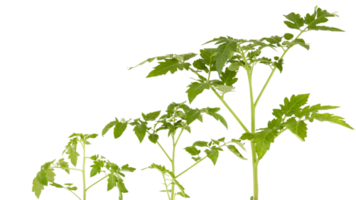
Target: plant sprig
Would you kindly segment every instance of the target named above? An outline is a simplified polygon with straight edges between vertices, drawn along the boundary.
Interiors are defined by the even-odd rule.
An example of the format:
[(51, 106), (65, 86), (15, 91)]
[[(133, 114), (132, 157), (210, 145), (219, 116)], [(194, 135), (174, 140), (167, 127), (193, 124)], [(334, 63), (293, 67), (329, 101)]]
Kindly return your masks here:
[[(135, 133), (140, 143), (144, 140), (145, 136), (148, 135), (148, 139), (153, 143), (158, 145), (172, 165), (172, 171), (169, 170), (164, 166), (153, 164), (147, 168), (152, 169), (156, 169), (160, 171), (163, 177), (165, 186), (165, 190), (161, 191), (166, 192), (169, 200), (174, 200), (177, 194), (185, 198), (189, 198), (189, 195), (185, 191), (184, 187), (176, 179), (195, 166), (203, 160), (208, 157), (213, 163), (215, 166), (219, 155), (218, 151), (222, 151), (222, 147), (227, 145), (229, 150), (239, 157), (245, 159), (240, 153), (234, 145), (228, 145), (229, 143), (237, 144), (240, 148), (244, 149), (243, 144), (240, 140), (233, 139), (231, 142), (225, 142), (225, 137), (218, 140), (212, 140), (210, 143), (201, 141), (197, 141), (190, 147), (186, 147), (185, 150), (192, 155), (195, 162), (194, 164), (181, 172), (180, 174), (176, 175), (175, 164), (175, 153), (176, 147), (184, 131), (191, 133), (192, 131), (190, 125), (196, 120), (203, 122), (203, 114), (210, 116), (221, 122), (227, 129), (228, 127), (226, 120), (218, 112), (221, 108), (211, 108), (193, 109), (184, 103), (176, 103), (172, 102), (167, 108), (166, 112), (161, 115), (161, 111), (157, 111), (146, 114), (142, 113), (142, 118), (138, 118), (133, 120), (129, 120), (121, 119), (120, 121), (116, 119), (105, 126), (102, 132), (103, 137), (112, 127), (115, 139), (116, 138), (120, 137), (128, 125), (134, 126), (133, 130)], [(163, 131), (167, 132), (167, 136), (172, 138), (172, 143), (173, 149), (172, 156), (168, 154), (159, 141), (160, 135), (158, 134)], [(201, 159), (198, 155), (202, 152), (195, 147), (206, 147), (205, 152), (206, 156)], [(179, 188), (180, 192), (175, 192), (175, 186)], [(220, 143), (224, 143), (222, 145), (218, 146)]]
[[(214, 48), (204, 48), (200, 50), (200, 57), (190, 63), (184, 62), (189, 59), (176, 59), (188, 54), (177, 55), (173, 54), (168, 54), (164, 59), (160, 59), (159, 65), (154, 68), (148, 75), (147, 78), (165, 75), (169, 71), (173, 74), (180, 70), (189, 70), (199, 78), (190, 84), (186, 92), (190, 103), (199, 95), (207, 90), (211, 90), (218, 98), (234, 117), (241, 126), (245, 132), (240, 139), (251, 141), (251, 146), (253, 169), (254, 195), (250, 198), (253, 200), (259, 200), (258, 189), (258, 181), (257, 172), (259, 160), (261, 160), (276, 137), (288, 129), (299, 138), (304, 141), (307, 134), (307, 126), (306, 121), (313, 122), (313, 120), (333, 122), (351, 129), (354, 129), (342, 119), (344, 118), (328, 113), (320, 113), (319, 111), (338, 108), (335, 106), (323, 106), (319, 105), (300, 107), (306, 104), (309, 94), (297, 95), (293, 95), (290, 99), (286, 98), (284, 103), (280, 109), (274, 109), (273, 114), (276, 118), (268, 122), (267, 127), (259, 129), (256, 133), (255, 121), (256, 115), (255, 110), (274, 73), (277, 69), (282, 73), (285, 67), (285, 62), (284, 58), (287, 52), (294, 46), (299, 46), (309, 50), (311, 46), (300, 36), (304, 33), (311, 31), (323, 31), (344, 32), (341, 29), (322, 25), (333, 17), (338, 17), (337, 13), (331, 13), (316, 6), (312, 14), (307, 14), (303, 17), (299, 14), (293, 12), (285, 16), (286, 20), (284, 24), (291, 28), (300, 32), (296, 35), (289, 33), (256, 39), (238, 39), (228, 36), (215, 38), (203, 44), (213, 43), (218, 47)], [(249, 83), (251, 115), (251, 129), (249, 130), (238, 116), (224, 99), (224, 95), (234, 91), (238, 78), (236, 77), (242, 67), (247, 73)], [(270, 74), (256, 100), (253, 96), (252, 75), (254, 70), (260, 68), (260, 64), (268, 66), (271, 70)], [(282, 53), (271, 58), (262, 55), (265, 48), (271, 48), (277, 51), (281, 49)], [(214, 160), (214, 156), (221, 150), (217, 147), (212, 147), (204, 151), (212, 155), (210, 159)], [(194, 156), (198, 155), (200, 152), (194, 145), (185, 149)], [(211, 79), (211, 73), (217, 74), (218, 79)], [(150, 58), (138, 65), (155, 60)], [(193, 57), (199, 55), (194, 53), (188, 53)], [(192, 158), (199, 160), (200, 156)], [(165, 66), (170, 69), (162, 70)]]
[[(55, 169), (61, 169), (70, 174), (70, 171), (79, 171), (82, 173), (83, 181), (83, 200), (85, 200), (87, 191), (93, 186), (106, 178), (108, 179), (107, 189), (108, 191), (115, 187), (117, 187), (119, 191), (119, 199), (123, 200), (122, 193), (127, 193), (128, 191), (124, 185), (122, 177), (126, 175), (122, 172), (131, 172), (135, 171), (135, 168), (129, 167), (128, 163), (120, 168), (117, 164), (111, 162), (104, 157), (103, 156), (95, 155), (88, 157), (85, 156), (85, 145), (90, 145), (91, 143), (87, 140), (97, 138), (98, 134), (88, 134), (74, 133), (69, 136), (70, 140), (62, 154), (68, 154), (68, 158), (73, 166), (77, 166), (77, 160), (80, 155), (77, 151), (77, 144), (79, 143), (83, 148), (83, 165), (82, 169), (74, 168), (69, 168), (69, 163), (62, 158), (55, 162), (55, 160), (48, 162), (41, 166), (41, 170), (37, 174), (37, 175), (33, 180), (33, 185), (32, 190), (35, 194), (38, 199), (41, 194), (44, 187), (49, 185), (58, 188), (66, 189), (74, 195), (81, 200), (81, 198), (74, 192), (78, 188), (71, 183), (67, 183), (61, 184), (55, 182), (55, 178), (56, 174), (54, 172)], [(106, 175), (99, 180), (88, 187), (86, 187), (85, 176), (85, 159), (89, 159), (93, 160), (94, 164), (90, 166), (92, 169), (90, 173), (90, 178), (102, 172)]]

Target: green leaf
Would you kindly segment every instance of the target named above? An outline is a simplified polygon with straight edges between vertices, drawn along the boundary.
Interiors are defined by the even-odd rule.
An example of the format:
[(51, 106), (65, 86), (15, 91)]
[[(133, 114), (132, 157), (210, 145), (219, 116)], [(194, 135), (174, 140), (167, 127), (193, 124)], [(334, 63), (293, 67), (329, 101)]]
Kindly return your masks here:
[(149, 63), (156, 59), (158, 57), (151, 57), (153, 58), (149, 58), (146, 60), (133, 67), (130, 67), (129, 70), (130, 70), (144, 64), (147, 62), (149, 62)]
[(278, 107), (273, 107), (271, 113), (273, 118), (283, 118), (295, 116), (296, 110), (301, 109), (302, 109), (302, 107), (307, 105), (311, 95), (311, 91), (307, 92), (292, 93), (289, 98), (286, 94), (283, 98), (283, 102), (282, 103), (278, 103)]
[(54, 169), (47, 169), (46, 174), (47, 174), (47, 178), (48, 182), (54, 182), (54, 178), (56, 174), (54, 173)]
[(184, 151), (187, 155), (188, 153), (188, 156), (192, 157), (196, 156), (201, 155), (202, 151), (202, 149), (197, 146), (189, 145), (185, 145), (187, 146), (184, 146), (181, 148), (183, 152)]
[(48, 184), (47, 174), (45, 170), (41, 169), (37, 174), (36, 179), (37, 177), (38, 182), (45, 186), (49, 185)]
[(133, 134), (134, 132), (135, 137), (139, 144), (139, 146), (142, 146), (143, 142), (144, 142), (146, 137), (146, 133), (149, 132), (148, 122), (145, 122), (140, 119), (136, 118), (135, 118), (132, 123), (131, 127), (132, 129)]
[(238, 71), (239, 67), (242, 66), (241, 63), (231, 63), (231, 64), (228, 68), (229, 70), (234, 72)]
[(193, 82), (189, 82), (185, 87), (185, 92), (182, 94), (187, 95), (189, 104), (193, 104), (196, 99), (200, 96), (203, 96), (204, 92), (209, 91), (210, 93), (210, 87), (208, 86), (212, 84), (209, 82), (199, 82), (195, 81)]
[(175, 73), (178, 69), (180, 70), (187, 69), (185, 70), (189, 69), (190, 63), (178, 63), (180, 62), (176, 59), (165, 59), (164, 58), (165, 62), (159, 62), (159, 65), (154, 68), (148, 75), (147, 78), (152, 77), (163, 75), (165, 75), (169, 70), (171, 73), (171, 74)]
[(78, 184), (75, 184), (74, 181), (63, 181), (63, 188), (66, 190), (75, 191), (73, 192), (78, 192), (79, 190)]
[(91, 132), (87, 132), (87, 138), (90, 140), (97, 140), (100, 136), (100, 132), (93, 131)]
[(255, 139), (256, 135), (256, 134), (249, 133), (245, 133), (239, 138), (242, 140), (251, 140)]
[(219, 151), (218, 148), (217, 148), (213, 146), (211, 150), (207, 149), (206, 148), (205, 152), (210, 160), (212, 161), (215, 166), (216, 163), (219, 155)]
[(337, 27), (332, 24), (328, 24), (330, 21), (330, 19), (339, 19), (341, 18), (338, 10), (334, 10), (330, 11), (326, 8), (322, 8), (318, 3), (316, 3), (313, 12), (307, 11), (304, 16), (298, 11), (292, 10), (287, 13), (282, 12), (283, 20), (283, 25), (287, 28), (293, 31), (304, 31), (305, 33), (318, 32), (336, 34), (348, 34), (348, 30), (337, 26)]
[[(59, 156), (59, 157), (55, 162), (54, 164), (53, 162), (53, 167), (56, 168), (58, 167), (63, 168), (68, 168), (70, 165), (68, 161), (69, 160), (66, 160), (64, 156)], [(71, 171), (68, 169), (64, 169), (66, 170), (57, 170), (63, 172), (69, 177), (71, 177)]]
[(285, 33), (283, 37), (287, 40), (291, 40), (294, 36), (293, 34), (289, 33)]
[(94, 161), (98, 159), (99, 157), (99, 155), (94, 155), (90, 157), (90, 159), (94, 160)]
[(305, 121), (297, 120), (292, 118), (288, 118), (283, 124), (288, 131), (299, 143), (304, 144), (308, 138), (308, 132), (309, 130), (308, 123), (304, 122)]
[(155, 133), (152, 132), (148, 134), (147, 139), (147, 140), (151, 145), (156, 146), (157, 146), (157, 142), (159, 141), (159, 135)]
[(59, 188), (65, 188), (63, 186), (57, 183), (54, 182), (49, 185)]
[(105, 139), (105, 136), (113, 129), (117, 122), (119, 122), (119, 120), (117, 116), (115, 115), (114, 114), (114, 118), (109, 120), (110, 121), (107, 121), (101, 129), (101, 138), (104, 139)]
[(33, 178), (32, 176), (31, 189), (31, 195), (35, 195), (33, 196), (37, 199), (40, 199), (42, 195), (43, 191), (44, 193), (46, 188), (42, 183), (41, 184), (37, 178), (37, 176), (36, 174)]
[(308, 121), (312, 121), (313, 120), (318, 123), (322, 124), (326, 123), (332, 126), (336, 126), (344, 129), (350, 131), (355, 132), (355, 128), (351, 123), (347, 121), (346, 117), (341, 115), (338, 113), (334, 113), (330, 112), (328, 113), (322, 112), (324, 113), (317, 113), (310, 115), (307, 114), (305, 117)]
[(192, 143), (192, 147), (193, 146), (201, 148), (206, 148), (208, 147), (210, 142), (209, 141), (208, 139), (203, 139), (197, 138), (199, 139), (195, 139)]
[(151, 110), (150, 110), (146, 112), (142, 110), (141, 111), (141, 117), (143, 120), (144, 121), (153, 123), (161, 114), (162, 112), (162, 108), (157, 109)]
[(231, 71), (227, 68), (226, 67), (225, 72), (221, 73), (220, 78), (225, 84), (225, 85), (230, 86), (231, 86), (239, 79), (235, 78), (237, 73), (236, 71)]
[(256, 132), (256, 136), (253, 141), (256, 145), (256, 151), (258, 159), (259, 160), (261, 161), (266, 157), (267, 153), (271, 151), (271, 146), (275, 144), (275, 140), (277, 137), (278, 131), (280, 131), (276, 129), (272, 129), (268, 127), (264, 126), (265, 127), (259, 128)]
[(128, 191), (125, 186), (122, 179), (118, 179), (118, 187), (120, 192), (123, 193), (128, 193)]
[(185, 54), (180, 54), (182, 55), (179, 55), (183, 57), (183, 61), (186, 61), (190, 59), (191, 58), (195, 57), (197, 54), (193, 53), (189, 53)]
[(90, 177), (92, 177), (101, 172), (101, 168), (104, 167), (104, 162), (102, 160), (98, 160), (93, 162), (95, 163), (89, 167), (92, 167), (92, 169), (90, 173)]
[(197, 68), (195, 69), (203, 70), (207, 72), (208, 70), (208, 69), (205, 64), (203, 60), (201, 59), (197, 59), (199, 60), (195, 60), (193, 63), (193, 67)]
[(198, 108), (199, 109), (191, 109), (187, 111), (186, 118), (187, 126), (191, 126), (192, 125), (196, 122), (200, 122), (204, 121), (204, 116), (202, 111)]
[(248, 163), (248, 157), (243, 154), (242, 153), (239, 149), (234, 143), (231, 143), (226, 146), (226, 150), (234, 156), (235, 158), (244, 163)]
[(125, 166), (124, 164), (121, 168), (121, 172), (122, 171), (134, 172), (136, 169), (137, 168), (129, 167), (129, 166), (127, 163)]
[(227, 93), (235, 91), (234, 90), (233, 91), (234, 87), (225, 85), (218, 85), (214, 87), (216, 88), (216, 89), (222, 92), (223, 95)]
[(272, 65), (276, 67), (281, 73), (283, 69), (283, 59), (279, 59), (279, 60), (272, 63)]
[(66, 153), (67, 155), (68, 153), (68, 160), (69, 158), (71, 162), (75, 167), (77, 163), (77, 158), (81, 155), (76, 151), (75, 147), (74, 147), (70, 145), (71, 146), (67, 146)]
[(108, 191), (115, 187), (116, 186), (117, 178), (114, 174), (111, 173), (108, 175), (109, 179), (108, 177), (107, 191)]
[(273, 37), (266, 38), (262, 38), (262, 40), (265, 40), (271, 44), (276, 44), (281, 42), (282, 41), (282, 37), (278, 36), (271, 36)]
[(190, 198), (190, 196), (184, 193), (180, 192), (178, 192), (177, 195), (179, 195), (185, 198)]
[(207, 107), (207, 108), (202, 109), (202, 112), (204, 112), (211, 116), (212, 116), (217, 120), (221, 122), (227, 129), (228, 127), (226, 120), (221, 116), (221, 115), (217, 113), (220, 109), (221, 108), (211, 108)]
[(200, 47), (199, 50), (199, 55), (201, 59), (205, 64), (205, 65), (209, 67), (211, 69), (209, 69), (211, 74), (216, 72), (215, 58), (218, 53), (218, 48), (215, 46), (206, 46), (204, 47)]
[(236, 144), (241, 147), (245, 152), (246, 150), (244, 146), (244, 143), (240, 142), (242, 141), (240, 140), (233, 139), (230, 141)]
[(286, 45), (289, 47), (289, 48), (295, 45), (299, 45), (307, 49), (308, 51), (310, 48), (311, 47), (307, 44), (306, 44), (304, 40), (300, 38), (299, 38), (297, 39), (296, 39), (290, 42), (291, 41), (285, 41), (281, 44)]
[(227, 40), (226, 43), (224, 43), (218, 46), (217, 51), (218, 53), (216, 57), (216, 69), (220, 75), (224, 66), (226, 62), (231, 54), (232, 53), (236, 51), (237, 45), (236, 41), (232, 40)]
[(116, 124), (113, 129), (113, 139), (116, 140), (116, 141), (121, 139), (124, 134), (127, 130), (129, 126), (128, 123), (122, 123), (121, 121), (117, 121)]

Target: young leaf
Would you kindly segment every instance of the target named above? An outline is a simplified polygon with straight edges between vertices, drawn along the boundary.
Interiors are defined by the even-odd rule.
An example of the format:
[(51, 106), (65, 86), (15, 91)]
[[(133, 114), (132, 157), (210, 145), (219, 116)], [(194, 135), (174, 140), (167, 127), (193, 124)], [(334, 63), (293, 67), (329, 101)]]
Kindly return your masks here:
[(307, 136), (307, 124), (303, 121), (297, 121), (294, 116), (293, 118), (288, 119), (285, 125), (290, 131), (296, 135), (303, 141), (305, 141), (305, 137)]
[(157, 134), (150, 134), (152, 135), (148, 135), (150, 136), (148, 137), (151, 142), (155, 144), (156, 144), (157, 141), (159, 137)]
[(229, 145), (227, 146), (230, 151), (240, 158), (244, 160), (248, 160), (247, 159), (243, 157), (239, 151), (238, 151), (234, 145)]
[(117, 178), (114, 174), (111, 173), (108, 175), (109, 179), (108, 177), (107, 191), (108, 191), (115, 187), (116, 186)]
[(112, 128), (116, 123), (116, 121), (112, 121), (106, 125), (102, 131), (102, 136), (104, 136), (110, 128)]
[(197, 119), (198, 119), (198, 118), (200, 115), (200, 110), (198, 109), (192, 109), (188, 111), (186, 115), (186, 121), (188, 125), (190, 124)]
[(348, 34), (348, 30), (340, 27), (336, 27), (332, 24), (329, 25), (330, 19), (339, 19), (341, 18), (338, 10), (334, 10), (330, 11), (326, 8), (322, 8), (317, 2), (314, 6), (313, 12), (306, 12), (304, 17), (299, 11), (292, 10), (287, 13), (282, 12), (283, 20), (283, 25), (287, 28), (293, 31), (297, 31), (301, 32), (302, 31), (306, 33), (317, 32), (336, 34)]
[(224, 97), (227, 95), (233, 94), (237, 94), (236, 85), (231, 86), (223, 85), (216, 85), (215, 87), (216, 91), (218, 91), (221, 96)]
[(81, 155), (76, 151), (75, 147), (74, 147), (70, 145), (71, 146), (67, 146), (66, 153), (67, 155), (68, 153), (68, 160), (69, 158), (71, 162), (75, 167), (77, 163), (77, 158)]
[(353, 128), (342, 119), (345, 119), (339, 116), (336, 116), (332, 114), (326, 113), (321, 114), (319, 113), (315, 113), (313, 116), (316, 120), (321, 121), (321, 122), (326, 121), (330, 122), (335, 123), (348, 128), (353, 130)]

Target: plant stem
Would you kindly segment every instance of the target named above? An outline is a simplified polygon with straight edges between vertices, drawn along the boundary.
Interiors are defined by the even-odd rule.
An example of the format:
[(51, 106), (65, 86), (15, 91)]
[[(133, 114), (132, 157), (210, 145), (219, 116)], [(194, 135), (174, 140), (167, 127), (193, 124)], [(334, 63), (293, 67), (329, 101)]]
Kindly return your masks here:
[[(252, 157), (253, 175), (253, 180), (254, 196), (254, 200), (258, 200), (258, 162), (256, 154), (256, 148), (254, 143), (252, 141), (251, 143)], [(251, 112), (251, 133), (254, 134), (255, 132), (255, 108), (253, 96), (252, 81), (252, 71), (248, 71), (249, 88), (250, 92), (250, 96)]]
[(64, 189), (66, 189), (76, 196), (79, 200), (81, 200), (81, 198), (76, 194), (72, 191), (66, 188)]
[(91, 190), (96, 186), (105, 181), (108, 177), (108, 176), (106, 173), (104, 174), (100, 177), (91, 182), (87, 187), (86, 193), (89, 194), (87, 193)]
[(164, 173), (161, 172), (163, 177), (166, 190), (167, 194), (169, 200), (171, 200), (171, 198), (169, 194), (168, 187), (166, 181), (166, 177), (165, 179)]
[(260, 103), (262, 98), (266, 91), (268, 87), (271, 83), (273, 78), (277, 71), (277, 67), (273, 67), (271, 71), (269, 73), (266, 80), (265, 81), (262, 86), (256, 97), (255, 104), (255, 110), (257, 110), (257, 108)]
[(210, 87), (215, 94), (221, 101), (230, 112), (242, 127), (247, 133), (251, 133), (250, 132), (242, 122), (237, 116), (234, 112), (225, 101), (217, 92), (213, 87)]
[(176, 146), (180, 138), (180, 137), (184, 130), (186, 126), (186, 123), (181, 130), (181, 131), (177, 139), (174, 144)]
[[(173, 134), (172, 135), (173, 146), (172, 161), (172, 172), (175, 178), (175, 150), (176, 146), (175, 141), (175, 136), (174, 138), (175, 133)], [(175, 200), (175, 184), (176, 183), (172, 182), (171, 198), (171, 200)]]
[(85, 140), (83, 144), (82, 143), (83, 149), (83, 167), (82, 171), (83, 181), (83, 200), (86, 200), (86, 189), (85, 174)]
[(69, 168), (55, 167), (51, 167), (49, 168), (53, 168), (66, 169), (79, 171), (83, 171), (80, 169), (73, 168)]
[(172, 160), (171, 155), (169, 155), (168, 151), (164, 147), (160, 141), (158, 140), (156, 144), (160, 151), (162, 152), (164, 156), (167, 160), (172, 167)]

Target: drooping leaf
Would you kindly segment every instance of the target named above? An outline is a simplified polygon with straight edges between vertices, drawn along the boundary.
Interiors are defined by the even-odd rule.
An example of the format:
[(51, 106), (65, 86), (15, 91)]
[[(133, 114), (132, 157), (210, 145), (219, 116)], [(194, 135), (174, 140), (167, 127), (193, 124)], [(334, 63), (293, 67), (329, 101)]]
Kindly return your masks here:
[(289, 119), (288, 119), (285, 125), (286, 125), (287, 128), (299, 138), (303, 141), (305, 141), (305, 137), (307, 136), (307, 124), (303, 121), (297, 121), (294, 117)]
[(120, 137), (126, 129), (127, 127), (127, 122), (118, 122), (120, 121), (116, 122), (114, 129), (114, 138), (116, 139)]
[(116, 186), (117, 178), (114, 174), (111, 173), (108, 175), (109, 179), (108, 177), (107, 191), (108, 191), (115, 187)]
[(245, 152), (246, 150), (244, 146), (244, 143), (240, 142), (242, 141), (240, 140), (233, 139), (230, 141), (236, 144), (241, 147)]
[(80, 155), (73, 146), (67, 146), (66, 153), (67, 155), (68, 153), (68, 160), (69, 158), (71, 162), (75, 167), (77, 163), (77, 159)]
[(212, 161), (214, 165), (216, 164), (219, 154), (219, 152), (218, 147), (217, 149), (214, 145), (211, 150), (207, 149), (206, 148), (205, 152), (210, 160)]
[(323, 121), (327, 121), (333, 123), (335, 123), (348, 128), (353, 130), (353, 128), (343, 120), (345, 118), (338, 116), (336, 116), (332, 114), (327, 113), (319, 114), (321, 113), (316, 113), (312, 116), (317, 120), (323, 122)]
[(209, 89), (210, 83), (204, 82), (205, 83), (194, 82), (192, 83), (188, 86), (190, 88), (185, 92), (188, 93), (188, 97), (190, 104), (195, 99), (197, 95), (201, 94), (205, 89)]
[(198, 109), (192, 109), (188, 111), (186, 115), (186, 121), (188, 125), (190, 124), (197, 119), (198, 119), (198, 118), (200, 115), (200, 110)]
[(152, 135), (148, 135), (150, 136), (148, 137), (151, 142), (155, 144), (156, 144), (157, 141), (159, 137), (157, 134), (150, 134)]
[(145, 136), (147, 129), (147, 127), (145, 123), (141, 123), (141, 124), (135, 126), (134, 130), (136, 135), (138, 138), (140, 142), (140, 144), (143, 140)]
[(152, 112), (147, 114), (143, 114), (142, 112), (143, 119), (146, 121), (153, 121), (159, 116), (161, 111), (155, 111), (157, 112)]
[(43, 189), (44, 191), (44, 185), (41, 184), (37, 179), (37, 178), (36, 176), (33, 180), (33, 183), (32, 192), (34, 192), (37, 198), (39, 198), (42, 191)]
[(63, 186), (57, 183), (54, 182), (49, 185), (56, 187), (57, 188), (65, 188)]
[(112, 121), (106, 125), (103, 129), (102, 132), (102, 136), (104, 136), (110, 128), (112, 128), (116, 123), (116, 121)]
[(228, 145), (228, 147), (227, 145), (228, 149), (238, 157), (244, 160), (248, 160), (247, 159), (243, 157), (241, 153), (240, 153), (234, 145)]
[(190, 198), (190, 196), (184, 193), (180, 192), (178, 192), (177, 195), (179, 195), (185, 198)]

